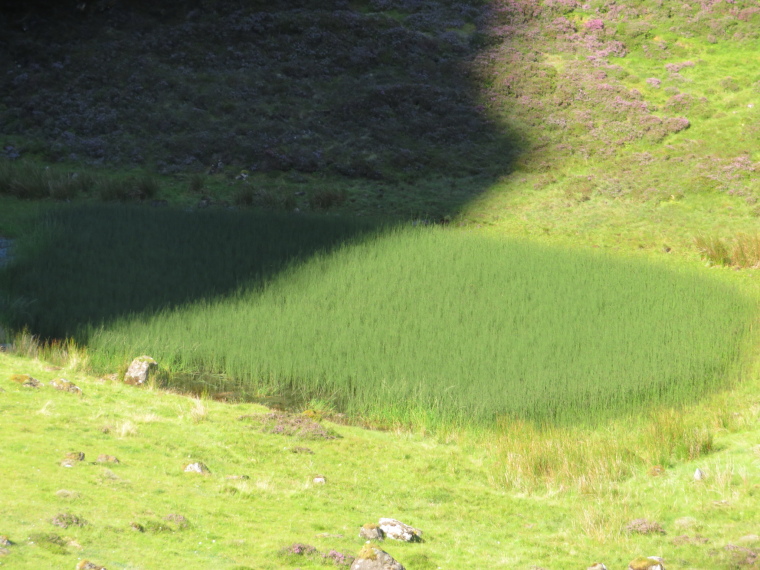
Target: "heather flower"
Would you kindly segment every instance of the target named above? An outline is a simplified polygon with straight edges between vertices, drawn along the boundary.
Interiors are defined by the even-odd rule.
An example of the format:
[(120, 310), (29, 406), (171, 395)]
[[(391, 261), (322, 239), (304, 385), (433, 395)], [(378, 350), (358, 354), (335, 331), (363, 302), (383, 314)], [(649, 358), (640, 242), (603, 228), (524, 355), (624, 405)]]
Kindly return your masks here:
[(659, 88), (661, 84), (661, 80), (653, 77), (651, 78), (646, 79), (646, 83), (651, 86), (657, 88)]
[(604, 29), (604, 22), (600, 19), (596, 18), (594, 19), (588, 20), (585, 24), (587, 30), (592, 31), (600, 31)]

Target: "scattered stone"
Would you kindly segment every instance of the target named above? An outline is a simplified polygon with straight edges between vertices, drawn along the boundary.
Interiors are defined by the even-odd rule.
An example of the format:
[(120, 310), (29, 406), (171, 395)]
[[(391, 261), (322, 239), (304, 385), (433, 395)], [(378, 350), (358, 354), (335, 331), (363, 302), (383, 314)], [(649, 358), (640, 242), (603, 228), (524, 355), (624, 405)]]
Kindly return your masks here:
[(384, 540), (385, 534), (383, 530), (377, 524), (371, 523), (367, 523), (362, 526), (359, 533), (359, 537), (368, 540)]
[(210, 471), (205, 464), (199, 462), (195, 462), (189, 464), (184, 467), (184, 472), (189, 473), (196, 473), (204, 475), (209, 475)]
[(184, 529), (189, 526), (189, 522), (187, 518), (180, 514), (173, 513), (166, 516), (164, 520), (175, 523), (179, 529)]
[(77, 386), (71, 382), (63, 378), (58, 378), (50, 382), (50, 386), (58, 390), (64, 391), (77, 394), (82, 396), (82, 390)]
[(71, 452), (66, 454), (64, 458), (60, 464), (62, 467), (66, 467), (70, 468), (83, 461), (84, 461), (85, 455), (83, 452)]
[(352, 564), (349, 570), (405, 570), (404, 566), (397, 561), (386, 552), (367, 543), (362, 549)]
[(102, 566), (89, 561), (85, 559), (79, 562), (76, 566), (76, 570), (106, 570), (106, 568)]
[(227, 478), (225, 479), (232, 480), (248, 480), (251, 478), (247, 475), (229, 475), (225, 477)]
[(0, 546), (4, 547), (8, 547), (13, 545), (14, 544), (10, 541), (6, 535), (0, 535)]
[(38, 388), (42, 386), (42, 383), (38, 380), (27, 374), (15, 374), (10, 377), (11, 381), (18, 383), (25, 387)]
[(702, 481), (706, 479), (706, 475), (705, 474), (701, 469), (697, 468), (696, 469), (693, 476), (693, 477), (695, 481)]
[(136, 522), (131, 522), (130, 524), (130, 528), (134, 531), (143, 533), (145, 530), (144, 526)]
[(105, 454), (100, 454), (97, 459), (97, 463), (101, 463), (120, 464), (120, 461), (114, 456), (109, 455)]
[(409, 542), (423, 542), (421, 530), (410, 526), (395, 519), (389, 518), (381, 518), (378, 525), (387, 538)]
[(51, 524), (65, 529), (71, 526), (82, 527), (86, 525), (87, 521), (75, 515), (68, 513), (60, 513), (51, 519)]
[(314, 453), (310, 448), (301, 446), (296, 446), (291, 449), (292, 454), (293, 453), (300, 454), (314, 454)]
[(67, 499), (76, 499), (80, 496), (78, 492), (69, 490), (61, 489), (56, 492), (56, 496), (60, 498)]
[(322, 485), (326, 484), (326, 478), (323, 476), (317, 476), (313, 478), (313, 483), (315, 484)]
[(654, 556), (648, 557), (639, 557), (633, 560), (629, 563), (628, 570), (665, 570), (662, 558)]
[(158, 366), (156, 361), (149, 356), (144, 355), (134, 359), (130, 365), (124, 377), (124, 383), (131, 385), (144, 385), (148, 380), (151, 372)]
[(602, 563), (597, 562), (587, 568), (587, 570), (608, 570), (606, 566)]
[(686, 544), (705, 544), (709, 542), (709, 539), (696, 534), (693, 538), (687, 535), (681, 535), (676, 537), (672, 541), (674, 545), (678, 546)]
[(627, 532), (637, 534), (647, 535), (652, 534), (666, 534), (665, 531), (660, 524), (654, 521), (650, 521), (646, 519), (640, 518), (641, 519), (636, 519), (628, 523), (626, 527)]

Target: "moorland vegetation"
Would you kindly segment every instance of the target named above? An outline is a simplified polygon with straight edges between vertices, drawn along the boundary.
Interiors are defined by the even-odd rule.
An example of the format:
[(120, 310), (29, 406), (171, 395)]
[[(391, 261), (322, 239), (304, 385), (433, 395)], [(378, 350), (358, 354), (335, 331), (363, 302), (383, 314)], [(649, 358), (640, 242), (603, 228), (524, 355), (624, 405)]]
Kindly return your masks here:
[[(258, 532), (236, 512), (253, 504), (271, 514), (279, 501), (290, 514), (316, 490), (296, 484), (304, 463), (276, 457), (274, 434), (259, 434), (263, 457), (251, 463), (235, 445), (233, 414), (264, 402), (331, 423), (351, 444), (324, 443), (312, 470), (331, 470), (345, 483), (367, 458), (365, 445), (389, 446), (400, 459), (385, 470), (390, 481), (411, 477), (384, 502), (437, 529), (441, 542), (463, 544), (434, 521), (446, 518), (477, 525), (479, 508), (495, 519), (523, 504), (541, 513), (538, 534), (504, 547), (492, 532), (452, 554), (433, 541), (410, 555), (409, 568), (528, 565), (563, 569), (591, 563), (584, 552), (599, 552), (620, 567), (635, 548), (658, 548), (671, 567), (733, 568), (757, 559), (756, 541), (735, 542), (757, 524), (753, 440), (758, 431), (758, 268), (760, 60), (760, 7), (753, 1), (399, 0), (145, 3), (100, 1), (74, 8), (41, 1), (35, 10), (6, 5), (0, 38), (0, 235), (16, 238), (12, 262), (0, 270), (0, 319), (16, 356), (1, 355), (2, 370), (17, 374), (45, 359), (81, 377), (107, 417), (119, 418), (118, 443), (129, 454), (132, 440), (162, 448), (182, 430), (224, 443), (233, 455), (188, 440), (145, 462), (196, 454), (230, 471), (244, 466), (257, 472), (255, 484), (202, 483), (192, 510), (200, 528), (228, 528), (207, 510), (220, 493), (236, 497), (235, 523)], [(98, 417), (80, 417), (80, 406), (9, 384), (8, 425), (37, 410), (47, 431), (61, 421), (82, 427), (81, 446), (95, 446)], [(337, 557), (304, 556), (292, 529), (245, 552), (213, 548), (213, 564), (316, 567), (337, 562)], [(97, 383), (83, 374), (123, 373), (131, 358), (147, 352), (161, 364), (154, 385), (232, 403), (193, 399), (194, 412), (169, 413), (188, 398)], [(687, 537), (633, 537), (624, 530), (627, 516), (655, 516)], [(118, 527), (81, 531), (91, 544), (110, 544), (126, 561), (142, 539), (161, 544), (160, 532), (119, 546)], [(328, 486), (320, 496), (330, 519), (316, 530), (345, 529)], [(20, 555), (30, 564), (72, 551), (59, 535), (52, 547)], [(177, 552), (188, 553), (201, 532), (152, 521), (182, 540)], [(368, 502), (363, 517), (379, 508), (358, 482), (340, 504)], [(710, 479), (687, 489), (696, 461), (709, 463)], [(90, 495), (125, 482), (100, 472)], [(24, 433), (6, 437), (21, 466)], [(133, 410), (156, 398), (150, 422)], [(17, 532), (40, 531), (45, 522), (24, 521)], [(18, 491), (32, 504), (32, 487), (19, 482)], [(88, 520), (104, 514), (87, 498)], [(364, 433), (351, 424), (391, 431)], [(341, 536), (341, 549), (359, 549)]]

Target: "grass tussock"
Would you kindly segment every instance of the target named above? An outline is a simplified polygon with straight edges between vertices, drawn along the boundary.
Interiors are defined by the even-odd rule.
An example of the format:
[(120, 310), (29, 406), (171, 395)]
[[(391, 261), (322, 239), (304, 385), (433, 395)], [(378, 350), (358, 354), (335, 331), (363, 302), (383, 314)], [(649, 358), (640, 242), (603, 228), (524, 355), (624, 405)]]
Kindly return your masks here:
[(715, 236), (697, 236), (694, 241), (697, 248), (703, 259), (713, 265), (720, 265), (741, 268), (760, 268), (760, 234), (739, 234), (731, 240), (722, 239)]

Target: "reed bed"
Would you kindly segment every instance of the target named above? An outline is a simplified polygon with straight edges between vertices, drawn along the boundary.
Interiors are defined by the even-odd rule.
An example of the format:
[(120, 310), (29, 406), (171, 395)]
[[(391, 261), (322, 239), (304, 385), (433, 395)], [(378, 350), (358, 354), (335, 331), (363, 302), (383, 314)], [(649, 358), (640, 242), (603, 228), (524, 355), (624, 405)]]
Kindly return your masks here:
[(732, 376), (756, 314), (756, 304), (724, 285), (688, 270), (674, 271), (634, 261), (551, 249), (442, 228), (402, 228), (339, 247), (286, 270), (263, 286), (238, 288), (234, 293), (120, 320), (92, 330), (89, 339), (92, 361), (101, 366), (120, 366), (137, 354), (150, 353), (168, 370), (222, 373), (261, 394), (289, 394), (305, 402), (317, 398), (344, 412), (392, 424), (433, 426), (468, 424), (496, 425), (517, 418), (540, 423), (575, 423), (639, 412), (653, 405), (680, 405), (724, 385)]

